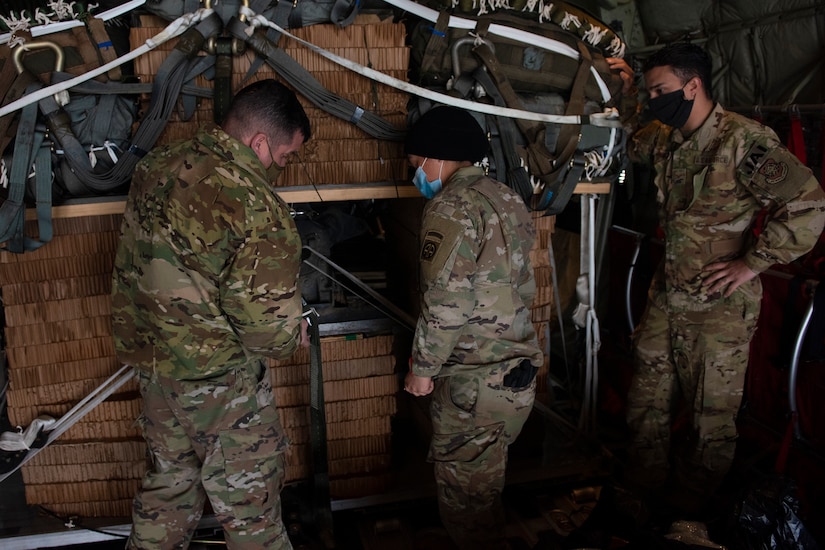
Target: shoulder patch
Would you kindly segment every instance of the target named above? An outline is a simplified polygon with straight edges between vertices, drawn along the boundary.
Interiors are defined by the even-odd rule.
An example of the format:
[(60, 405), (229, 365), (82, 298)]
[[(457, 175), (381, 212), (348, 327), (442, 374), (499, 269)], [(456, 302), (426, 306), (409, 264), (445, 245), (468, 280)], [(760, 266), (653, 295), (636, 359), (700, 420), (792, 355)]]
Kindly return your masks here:
[(430, 213), (426, 217), (422, 231), (419, 266), (421, 270), (422, 282), (428, 284), (446, 285), (450, 278), (454, 265), (457, 252), (461, 242), (468, 235), (468, 229), (456, 220), (438, 214)]
[(426, 234), (423, 240), (420, 259), (423, 261), (431, 262), (437, 254), (439, 248), (443, 242), (444, 236), (439, 231), (430, 230)]
[(755, 171), (749, 179), (751, 184), (779, 203), (784, 204), (797, 198), (802, 188), (811, 176), (810, 170), (799, 162), (797, 158), (784, 147), (780, 145), (761, 154), (761, 162), (755, 167)]
[(778, 161), (772, 158), (768, 158), (759, 170), (759, 174), (763, 176), (768, 184), (774, 184), (779, 183), (787, 177), (789, 170), (787, 163), (783, 161)]

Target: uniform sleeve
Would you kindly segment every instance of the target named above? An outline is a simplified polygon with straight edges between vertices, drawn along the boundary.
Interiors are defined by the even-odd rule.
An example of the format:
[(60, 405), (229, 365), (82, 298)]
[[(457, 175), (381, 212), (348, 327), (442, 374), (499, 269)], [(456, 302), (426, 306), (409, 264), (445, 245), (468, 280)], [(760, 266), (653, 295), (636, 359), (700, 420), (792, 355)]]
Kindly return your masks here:
[(632, 134), (629, 141), (627, 150), (630, 160), (637, 163), (649, 165), (653, 163), (654, 159), (654, 151), (658, 148), (665, 147), (671, 131), (666, 131), (664, 125), (657, 121), (654, 121), (635, 130)]
[(475, 306), (475, 297), (473, 281), (476, 270), (476, 231), (464, 215), (461, 222), (450, 216), (439, 213), (430, 213), (425, 216), (420, 257), (423, 291), (421, 309), (414, 338), (412, 355), (413, 363), (412, 368), (414, 375), (431, 377), (437, 375), (452, 353), (467, 324)]
[(221, 283), (221, 306), (245, 348), (255, 353), (280, 359), (290, 357), (297, 347), (302, 310), (301, 298), (298, 283), (298, 275), (300, 267), (300, 237), (286, 209), (277, 204), (274, 221), (270, 212), (251, 213), (245, 238), (238, 247)]
[(747, 181), (747, 186), (768, 211), (766, 222), (761, 232), (742, 260), (756, 273), (764, 271), (774, 264), (786, 264), (810, 251), (819, 238), (825, 224), (825, 193), (809, 169), (799, 162), (797, 158), (782, 145), (775, 145), (771, 149), (762, 144), (754, 144), (737, 170), (740, 177)]

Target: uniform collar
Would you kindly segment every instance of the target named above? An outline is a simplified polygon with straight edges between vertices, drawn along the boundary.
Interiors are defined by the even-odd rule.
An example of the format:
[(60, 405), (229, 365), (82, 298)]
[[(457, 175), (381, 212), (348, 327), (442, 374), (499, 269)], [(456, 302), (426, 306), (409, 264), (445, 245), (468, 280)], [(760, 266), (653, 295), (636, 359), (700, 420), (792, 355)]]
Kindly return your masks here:
[(455, 181), (461, 179), (473, 177), (471, 178), (475, 179), (481, 176), (485, 176), (484, 170), (482, 167), (474, 165), (467, 167), (463, 167), (456, 170), (450, 178), (449, 181)]
[(699, 150), (703, 149), (711, 143), (718, 133), (720, 124), (726, 112), (719, 103), (716, 103), (713, 109), (700, 127), (689, 136), (685, 136), (680, 129), (675, 129), (671, 135), (671, 139), (673, 143), (681, 144), (690, 141), (692, 149), (694, 147)]

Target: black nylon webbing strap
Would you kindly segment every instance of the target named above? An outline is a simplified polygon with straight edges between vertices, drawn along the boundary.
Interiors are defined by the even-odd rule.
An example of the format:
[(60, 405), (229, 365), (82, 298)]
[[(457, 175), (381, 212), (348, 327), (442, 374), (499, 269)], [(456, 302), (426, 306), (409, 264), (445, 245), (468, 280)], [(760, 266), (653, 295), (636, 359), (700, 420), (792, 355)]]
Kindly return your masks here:
[(218, 37), (216, 41), (215, 58), (215, 77), (213, 105), (213, 113), (214, 121), (218, 124), (222, 123), (227, 112), (232, 98), (232, 71), (233, 61), (232, 42), (236, 39), (225, 37)]
[[(487, 71), (476, 71), (475, 76), (484, 80), (482, 84), (490, 95), (496, 94), (502, 97), (505, 106), (512, 108), (524, 110), (524, 106), (518, 97), (510, 82), (504, 74), (498, 61), (487, 42), (481, 42), (472, 49), (482, 62)], [(526, 139), (527, 159), (531, 174), (535, 176), (541, 176), (551, 173), (553, 166), (551, 162), (552, 158), (544, 143), (545, 125), (539, 122), (516, 119), (516, 123)], [(488, 73), (490, 78), (485, 78)]]
[[(590, 76), (590, 70), (592, 66), (592, 57), (586, 46), (580, 42), (578, 45), (580, 54), (580, 63), (575, 76), (565, 112), (566, 115), (580, 115), (584, 114), (585, 94), (585, 87)], [(565, 162), (572, 157), (579, 140), (579, 135), (582, 127), (571, 125), (563, 125), (560, 130), (556, 146), (556, 158)], [(562, 150), (558, 150), (561, 144)]]
[(50, 147), (48, 142), (36, 143), (34, 162), (35, 170), (35, 185), (36, 191), (35, 195), (36, 211), (38, 227), (38, 240), (27, 239), (26, 250), (34, 250), (51, 241), (53, 236), (53, 230), (51, 214), (52, 202), (52, 163)]
[(248, 37), (245, 32), (247, 25), (237, 20), (230, 22), (227, 29), (231, 35), (245, 41), (252, 50), (264, 57), (267, 63), (294, 88), (308, 99), (317, 107), (334, 116), (351, 122), (371, 136), (392, 141), (404, 141), (405, 131), (397, 128), (381, 117), (364, 109), (324, 88), (313, 75), (281, 49), (271, 42), (263, 32), (257, 31)]
[(337, 26), (344, 27), (353, 23), (359, 12), (360, 0), (335, 0), (332, 8), (330, 12), (330, 21)]
[[(192, 83), (197, 76), (202, 74), (209, 80), (213, 79), (214, 73), (209, 73), (215, 66), (217, 56), (211, 55), (205, 56), (198, 56), (194, 65), (190, 65), (190, 68), (184, 80), (187, 83)], [(176, 113), (181, 121), (187, 121), (191, 119), (195, 112), (198, 103), (196, 97), (187, 90), (191, 89), (193, 85), (184, 84), (178, 104), (178, 108)], [(210, 93), (209, 97), (214, 97), (214, 90), (210, 89)]]
[[(21, 98), (25, 93), (27, 87), (36, 81), (35, 77), (27, 71), (19, 74), (13, 69), (10, 84), (6, 91), (2, 101), (2, 105), (6, 105)], [(17, 119), (15, 113), (10, 113), (0, 118), (0, 153), (3, 152), (12, 140), (15, 133), (14, 124)], [(6, 62), (6, 66), (13, 65), (10, 57)], [(1, 76), (5, 77), (7, 73), (4, 69)]]
[[(6, 242), (5, 248), (11, 252), (21, 253), (25, 251), (23, 239), (24, 213), (24, 201), (26, 181), (32, 158), (37, 110), (36, 104), (31, 104), (22, 109), (15, 139), (11, 168), (9, 176), (8, 195), (0, 207), (0, 242)], [(31, 86), (25, 91), (32, 92), (42, 87), (36, 84)]]
[[(93, 42), (98, 47), (98, 53), (102, 60), (103, 64), (113, 61), (117, 58), (117, 53), (106, 29), (104, 21), (96, 17), (88, 17), (86, 21), (86, 25)], [(115, 66), (106, 73), (110, 80), (117, 81), (121, 80), (122, 75), (120, 66)]]
[[(549, 215), (554, 215), (564, 208), (575, 190), (585, 166), (584, 156), (576, 151), (577, 139), (572, 141), (572, 151), (564, 162), (559, 161), (554, 164), (553, 170), (545, 174), (532, 174), (543, 183), (540, 194), (535, 194), (526, 172), (517, 164), (515, 158), (522, 158), (515, 153), (515, 136), (518, 131), (515, 123), (507, 117), (497, 117), (501, 144), (507, 158), (508, 168), (506, 175), (508, 186), (517, 191), (532, 211), (544, 211)], [(497, 88), (485, 70), (480, 67), (474, 72), (474, 76), (485, 88), (498, 105), (504, 104)], [(543, 143), (534, 145), (532, 154), (542, 154), (549, 155)]]
[(568, 164), (564, 168), (564, 172), (560, 170), (554, 185), (551, 185), (546, 182), (540, 195), (535, 202), (535, 210), (543, 210), (545, 215), (555, 215), (560, 213), (565, 208), (573, 194), (580, 180), (585, 168), (585, 160), (583, 154), (576, 152)]
[[(431, 35), (426, 45), (422, 59), (420, 63), (420, 74), (427, 74), (435, 71), (436, 68), (440, 66), (449, 45), (449, 24), (450, 14), (446, 11), (440, 11), (435, 24), (431, 29)], [(453, 75), (455, 79), (460, 75)]]
[[(530, 205), (533, 197), (533, 189), (527, 172), (522, 165), (522, 158), (516, 150), (517, 138), (519, 131), (516, 121), (508, 117), (495, 117), (500, 137), (500, 144), (506, 163), (501, 171), (497, 168), (497, 177), (501, 178), (522, 197), (526, 205)], [(474, 70), (473, 76), (485, 89), (489, 97), (493, 99), (496, 106), (508, 107), (483, 65)]]
[(497, 117), (493, 115), (485, 115), (488, 129), (488, 137), (490, 144), (490, 150), (492, 157), (492, 163), (496, 168), (496, 176), (499, 169), (502, 173), (506, 173), (507, 162), (505, 159), (505, 154)]
[[(9, 180), (8, 196), (0, 206), (0, 242), (6, 243), (4, 248), (10, 252), (17, 253), (34, 250), (51, 240), (52, 236), (51, 213), (51, 160), (48, 144), (44, 144), (44, 135), (36, 130), (38, 105), (33, 103), (23, 108), (16, 137)], [(25, 213), (24, 196), (30, 168), (34, 162), (35, 172), (38, 225), (38, 240), (27, 237), (24, 232), (25, 222)], [(40, 83), (33, 83), (26, 89), (26, 93), (32, 93), (44, 86)]]
[[(270, 8), (270, 4), (269, 0), (253, 0), (250, 7), (256, 13), (262, 14), (281, 28), (289, 28), (289, 17), (293, 6), (292, 2), (288, 0), (278, 1), (274, 8)], [(246, 82), (265, 62), (264, 58), (258, 55), (251, 64), (242, 82)], [(266, 32), (266, 36), (273, 44), (277, 45), (281, 36), (280, 32), (272, 28), (268, 28)]]
[[(527, 140), (525, 155), (532, 176), (538, 178), (543, 184), (541, 192), (537, 195), (531, 193), (530, 205), (533, 210), (542, 210), (551, 215), (561, 212), (571, 197), (584, 169), (584, 157), (576, 152), (580, 137), (581, 125), (563, 125), (560, 130), (555, 152), (551, 153), (547, 150), (545, 143), (545, 126), (539, 123), (526, 121), (520, 119), (516, 122)], [(508, 107), (523, 109), (521, 102), (502, 70), (493, 52), (485, 42), (481, 42), (473, 50), (489, 73), (477, 69), (474, 75), (492, 97), (501, 96)], [(580, 61), (571, 91), (565, 114), (583, 117), (585, 98), (585, 86), (589, 78), (592, 58), (589, 51), (583, 44), (579, 43)]]

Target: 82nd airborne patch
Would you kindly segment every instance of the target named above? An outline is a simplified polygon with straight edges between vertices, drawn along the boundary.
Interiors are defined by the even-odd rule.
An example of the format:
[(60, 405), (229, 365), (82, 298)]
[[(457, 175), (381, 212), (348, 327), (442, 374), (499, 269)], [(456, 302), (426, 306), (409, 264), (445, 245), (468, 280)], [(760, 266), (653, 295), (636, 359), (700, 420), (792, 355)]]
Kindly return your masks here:
[(420, 259), (423, 261), (432, 261), (436, 254), (444, 238), (442, 234), (436, 231), (430, 230), (425, 236), (421, 251), (421, 255)]
[(758, 172), (764, 177), (766, 182), (770, 184), (775, 184), (781, 182), (787, 177), (788, 171), (788, 165), (784, 162), (778, 162), (772, 158), (768, 158)]

